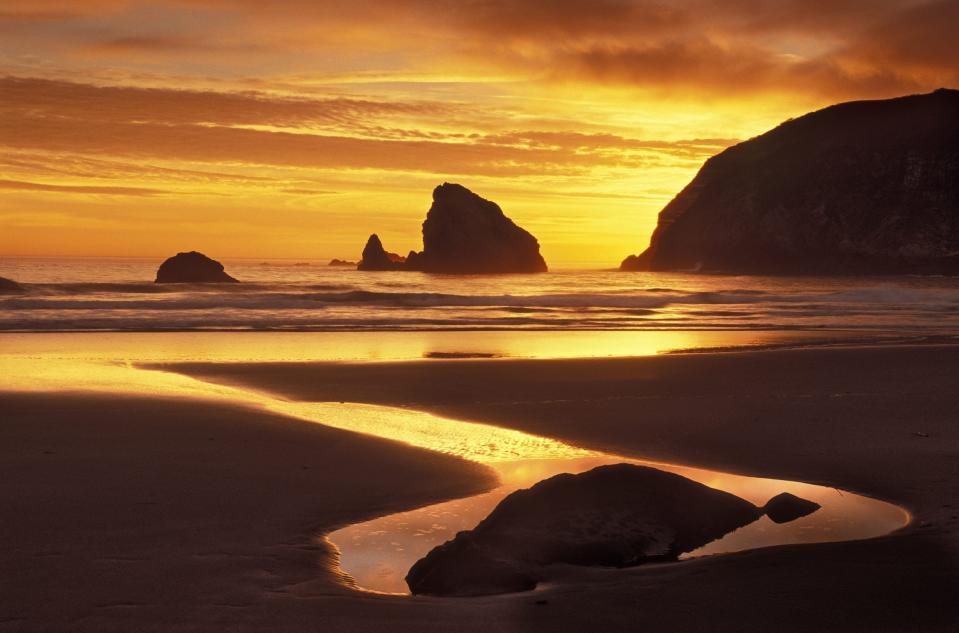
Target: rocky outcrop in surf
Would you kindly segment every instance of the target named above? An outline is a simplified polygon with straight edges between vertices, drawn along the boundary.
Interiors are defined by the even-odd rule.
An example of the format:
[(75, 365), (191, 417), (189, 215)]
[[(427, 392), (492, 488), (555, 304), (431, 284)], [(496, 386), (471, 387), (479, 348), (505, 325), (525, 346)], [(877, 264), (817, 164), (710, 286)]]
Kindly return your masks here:
[(763, 516), (764, 510), (736, 496), (665, 471), (629, 464), (602, 466), (578, 475), (561, 474), (509, 495), (474, 530), (461, 532), (452, 540), (432, 550), (411, 568), (406, 579), (412, 593), (447, 596), (479, 595), (531, 589), (544, 578), (546, 566), (558, 563), (586, 566), (628, 567), (652, 561), (671, 561)]
[(333, 258), (328, 264), (328, 266), (335, 267), (356, 267), (358, 264), (358, 262)]
[(365, 264), (374, 236), (369, 239), (360, 270), (410, 270), (434, 273), (479, 274), (546, 272), (547, 266), (539, 251), (539, 244), (535, 237), (509, 219), (498, 205), (479, 196), (461, 185), (445, 183), (434, 190), (432, 205), (423, 224), (423, 248), (421, 252), (412, 251), (401, 262), (383, 257), (388, 255), (377, 238), (370, 256), (370, 264)]
[(647, 251), (622, 261), (622, 270), (730, 272), (753, 274), (867, 274), (906, 273), (959, 274), (959, 91), (942, 89), (929, 94), (836, 105), (787, 122), (765, 134), (732, 147), (707, 161), (693, 181), (663, 209)]
[(164, 261), (158, 269), (156, 276), (155, 283), (238, 283), (238, 280), (226, 273), (221, 263), (195, 251), (182, 252)]
[(423, 224), (423, 251), (418, 258), (417, 267), (427, 272), (460, 273), (521, 273), (544, 272), (548, 269), (539, 251), (539, 244), (531, 234), (517, 225), (505, 215), (498, 205), (479, 196), (461, 185), (445, 183), (434, 190), (432, 205)]
[(367, 243), (363, 250), (361, 259), (357, 266), (357, 270), (370, 271), (400, 270), (405, 267), (406, 259), (395, 253), (387, 252), (383, 246), (381, 241), (377, 234), (372, 234), (368, 239)]

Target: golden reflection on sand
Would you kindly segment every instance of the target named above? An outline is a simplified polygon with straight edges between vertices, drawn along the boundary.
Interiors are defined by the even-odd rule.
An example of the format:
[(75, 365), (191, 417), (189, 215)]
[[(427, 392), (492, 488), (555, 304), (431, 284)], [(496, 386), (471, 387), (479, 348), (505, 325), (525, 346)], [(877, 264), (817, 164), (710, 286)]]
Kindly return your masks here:
[(491, 492), (383, 517), (334, 531), (326, 537), (340, 551), (340, 568), (361, 589), (390, 593), (407, 593), (404, 577), (410, 566), (434, 547), (453, 537), (457, 531), (473, 528), (509, 493), (561, 472), (582, 472), (603, 464), (626, 462), (651, 465), (727, 491), (761, 505), (775, 495), (785, 491), (818, 502), (823, 509), (792, 523), (777, 525), (764, 518), (698, 550), (690, 556), (738, 551), (771, 545), (836, 541), (868, 538), (886, 534), (907, 524), (910, 516), (898, 506), (831, 488), (796, 482), (742, 476), (682, 466), (641, 461), (577, 448), (558, 441), (485, 424), (452, 420), (417, 411), (357, 403), (291, 402), (264, 392), (210, 383), (168, 371), (140, 369), (129, 363), (43, 355), (31, 356), (1, 355), (2, 389), (14, 391), (84, 391), (141, 396), (187, 398), (261, 408), (285, 416), (388, 439), (486, 464), (497, 472), (501, 485)]
[(206, 382), (173, 372), (141, 369), (129, 364), (46, 358), (31, 359), (0, 357), (0, 372), (5, 376), (3, 389), (15, 391), (92, 391), (104, 393), (161, 397), (184, 397), (249, 406), (257, 406), (278, 414), (322, 424), (336, 428), (375, 436), (484, 463), (537, 459), (554, 459), (584, 456), (593, 453), (557, 441), (491, 425), (449, 420), (418, 411), (356, 403), (299, 402), (280, 399), (264, 392)]
[(908, 524), (911, 517), (898, 506), (833, 488), (783, 480), (750, 477), (682, 466), (633, 459), (607, 454), (594, 453), (586, 456), (490, 463), (501, 479), (501, 486), (487, 493), (386, 516), (340, 529), (327, 535), (326, 539), (338, 549), (340, 569), (352, 579), (358, 589), (382, 593), (408, 594), (405, 576), (410, 567), (433, 548), (453, 538), (458, 531), (473, 529), (506, 495), (556, 474), (584, 472), (600, 465), (625, 462), (656, 467), (731, 493), (761, 506), (778, 493), (787, 492), (819, 503), (823, 508), (814, 513), (791, 523), (777, 524), (764, 517), (682, 557), (687, 558), (740, 551), (776, 545), (829, 542), (863, 539), (884, 535)]
[(816, 333), (761, 331), (506, 331), (461, 331), (363, 332), (109, 332), (39, 333), (24, 334), (0, 333), (0, 356), (84, 360), (126, 360), (132, 362), (172, 362), (185, 361), (222, 362), (311, 361), (374, 361), (407, 360), (459, 354), (479, 354), (497, 357), (552, 358), (647, 356), (682, 349), (791, 342), (815, 338)]

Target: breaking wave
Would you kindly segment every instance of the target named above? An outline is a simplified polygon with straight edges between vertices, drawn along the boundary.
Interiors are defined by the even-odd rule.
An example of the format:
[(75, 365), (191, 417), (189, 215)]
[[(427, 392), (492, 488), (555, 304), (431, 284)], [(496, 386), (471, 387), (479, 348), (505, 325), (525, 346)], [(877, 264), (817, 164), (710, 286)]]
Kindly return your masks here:
[(24, 291), (0, 296), (0, 331), (357, 330), (502, 329), (622, 329), (853, 330), (874, 329), (959, 331), (959, 280), (947, 278), (784, 278), (666, 274), (625, 275), (612, 271), (562, 271), (545, 275), (451, 277), (404, 273), (368, 273), (324, 267), (239, 265), (230, 267), (242, 284), (154, 284), (152, 264), (93, 260), (22, 261), (0, 274), (20, 280)]

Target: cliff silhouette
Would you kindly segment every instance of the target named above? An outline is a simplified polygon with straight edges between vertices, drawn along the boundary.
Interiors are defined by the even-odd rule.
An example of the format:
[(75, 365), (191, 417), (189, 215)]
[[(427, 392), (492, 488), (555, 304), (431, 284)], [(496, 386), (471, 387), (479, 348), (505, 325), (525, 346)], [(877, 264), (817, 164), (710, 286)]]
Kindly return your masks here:
[(839, 104), (789, 121), (760, 136), (734, 146), (708, 160), (694, 179), (662, 210), (647, 251), (622, 261), (622, 270), (727, 272), (761, 274), (832, 274), (959, 273), (959, 90), (941, 89), (929, 94)]

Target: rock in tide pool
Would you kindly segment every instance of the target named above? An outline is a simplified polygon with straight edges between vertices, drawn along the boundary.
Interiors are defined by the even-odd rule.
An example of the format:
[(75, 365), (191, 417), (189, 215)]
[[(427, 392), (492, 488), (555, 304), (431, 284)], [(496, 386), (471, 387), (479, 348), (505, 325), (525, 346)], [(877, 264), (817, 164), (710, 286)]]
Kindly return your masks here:
[(776, 523), (787, 523), (813, 513), (822, 507), (819, 504), (796, 496), (789, 493), (782, 493), (768, 500), (763, 509), (766, 515), (771, 520)]
[(236, 279), (226, 273), (222, 264), (196, 251), (182, 252), (164, 261), (158, 269), (155, 281), (157, 283), (239, 283)]
[(19, 294), (25, 292), (23, 286), (11, 279), (0, 277), (0, 294)]
[(544, 566), (557, 563), (587, 566), (628, 567), (650, 561), (673, 560), (759, 518), (764, 512), (748, 501), (674, 474), (643, 466), (620, 464), (599, 467), (578, 475), (562, 474), (510, 494), (474, 530), (461, 532), (451, 541), (434, 549), (410, 569), (406, 579), (412, 593), (445, 596), (480, 595), (530, 589), (543, 577)]

